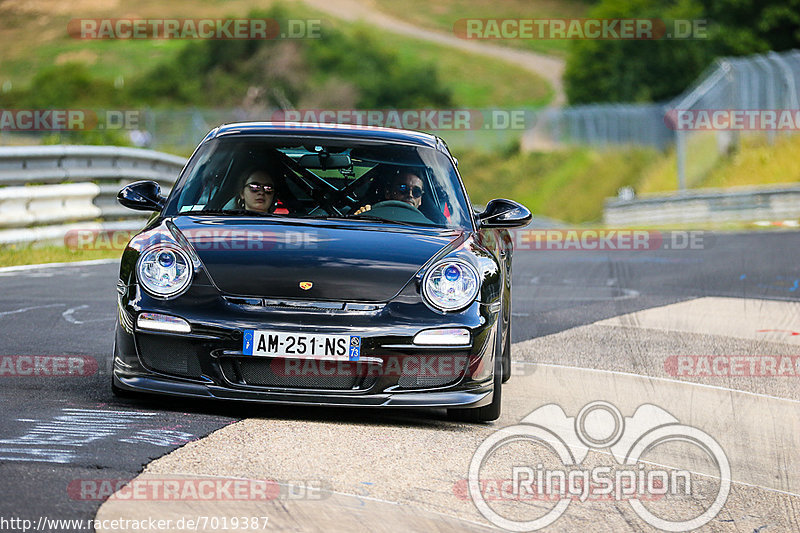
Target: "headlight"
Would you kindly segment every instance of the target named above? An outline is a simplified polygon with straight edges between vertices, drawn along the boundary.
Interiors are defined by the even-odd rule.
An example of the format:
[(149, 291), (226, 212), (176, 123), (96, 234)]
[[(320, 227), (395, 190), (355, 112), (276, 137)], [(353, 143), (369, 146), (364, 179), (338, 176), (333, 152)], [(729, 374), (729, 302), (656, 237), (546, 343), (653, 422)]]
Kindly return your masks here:
[(431, 268), (423, 278), (423, 295), (432, 306), (444, 311), (453, 311), (461, 309), (469, 305), (478, 294), (479, 288), (478, 274), (472, 266), (465, 262), (457, 260), (443, 260)]
[(139, 259), (137, 267), (138, 279), (147, 292), (159, 297), (172, 297), (184, 291), (188, 286), (192, 277), (192, 265), (190, 259), (186, 253), (176, 246), (167, 244), (159, 244), (144, 252)]

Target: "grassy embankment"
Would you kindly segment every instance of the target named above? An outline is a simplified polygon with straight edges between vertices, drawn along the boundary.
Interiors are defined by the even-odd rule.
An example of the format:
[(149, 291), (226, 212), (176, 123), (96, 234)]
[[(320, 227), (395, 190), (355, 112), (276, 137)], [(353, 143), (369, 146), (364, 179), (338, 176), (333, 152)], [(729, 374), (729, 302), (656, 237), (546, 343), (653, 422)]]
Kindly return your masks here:
[[(484, 203), (502, 192), (507, 196), (523, 202), (537, 214), (573, 223), (590, 223), (601, 221), (604, 198), (614, 196), (620, 186), (632, 186), (638, 194), (677, 191), (676, 155), (673, 149), (666, 153), (644, 148), (624, 148), (602, 151), (574, 148), (551, 152), (523, 154), (513, 150), (505, 154), (470, 151), (457, 154), (460, 160), (460, 169), (474, 203)], [(797, 184), (800, 180), (800, 160), (796, 157), (800, 147), (800, 135), (790, 136), (778, 135), (771, 145), (765, 137), (753, 136), (744, 137), (739, 148), (729, 155), (719, 156), (716, 151), (716, 142), (712, 136), (700, 137), (688, 148), (687, 181), (690, 188), (712, 187), (717, 188), (787, 184)]]
[[(504, 0), (500, 2), (488, 0), (439, 0), (433, 5), (425, 0), (407, 0), (401, 3), (394, 0), (377, 0), (376, 5), (382, 10), (400, 19), (405, 20), (419, 26), (450, 33), (454, 31), (454, 25), (461, 19), (548, 19), (581, 18), (589, 8), (589, 4), (576, 0)], [(563, 39), (515, 39), (489, 39), (485, 42), (529, 50), (559, 56), (566, 56), (570, 41)]]

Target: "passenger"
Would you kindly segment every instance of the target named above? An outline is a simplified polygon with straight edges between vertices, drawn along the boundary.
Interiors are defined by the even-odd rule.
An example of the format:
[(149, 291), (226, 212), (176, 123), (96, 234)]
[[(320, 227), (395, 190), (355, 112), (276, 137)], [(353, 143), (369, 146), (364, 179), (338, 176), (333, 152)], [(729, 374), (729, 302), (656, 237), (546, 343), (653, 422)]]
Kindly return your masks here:
[(275, 186), (275, 181), (267, 171), (258, 169), (245, 173), (245, 178), (237, 199), (237, 206), (252, 211), (264, 213), (273, 213), (276, 208), (277, 202)]

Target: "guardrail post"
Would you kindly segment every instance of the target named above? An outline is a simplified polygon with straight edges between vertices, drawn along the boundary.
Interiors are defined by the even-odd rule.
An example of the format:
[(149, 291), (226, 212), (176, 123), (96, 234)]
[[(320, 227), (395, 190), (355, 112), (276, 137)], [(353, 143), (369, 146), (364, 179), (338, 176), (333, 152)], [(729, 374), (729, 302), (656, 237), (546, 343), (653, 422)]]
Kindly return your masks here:
[(686, 190), (686, 136), (687, 132), (679, 129), (676, 132), (676, 148), (677, 164), (678, 186), (678, 190), (682, 192)]

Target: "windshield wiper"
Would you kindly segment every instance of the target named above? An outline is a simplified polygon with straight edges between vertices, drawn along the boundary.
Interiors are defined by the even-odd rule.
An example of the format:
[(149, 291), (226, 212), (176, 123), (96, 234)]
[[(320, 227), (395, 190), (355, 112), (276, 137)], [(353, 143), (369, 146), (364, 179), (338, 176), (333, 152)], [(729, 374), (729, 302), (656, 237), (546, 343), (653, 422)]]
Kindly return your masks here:
[(197, 210), (192, 210), (180, 212), (179, 214), (187, 214), (196, 215), (200, 214), (213, 215), (237, 215), (246, 214), (247, 211), (240, 209), (201, 209)]
[(244, 209), (204, 209), (200, 210), (194, 210), (181, 212), (178, 214), (185, 215), (189, 214), (194, 215), (237, 215), (250, 216), (254, 215), (261, 216), (271, 216), (275, 217), (286, 218), (288, 215), (272, 213), (267, 213)]
[(407, 226), (414, 226), (419, 224), (402, 221), (395, 220), (374, 215), (366, 213), (361, 213), (363, 214), (340, 216), (342, 217), (335, 216), (327, 217), (329, 218), (333, 218), (353, 220), (354, 219), (367, 220), (390, 223), (395, 224)]

